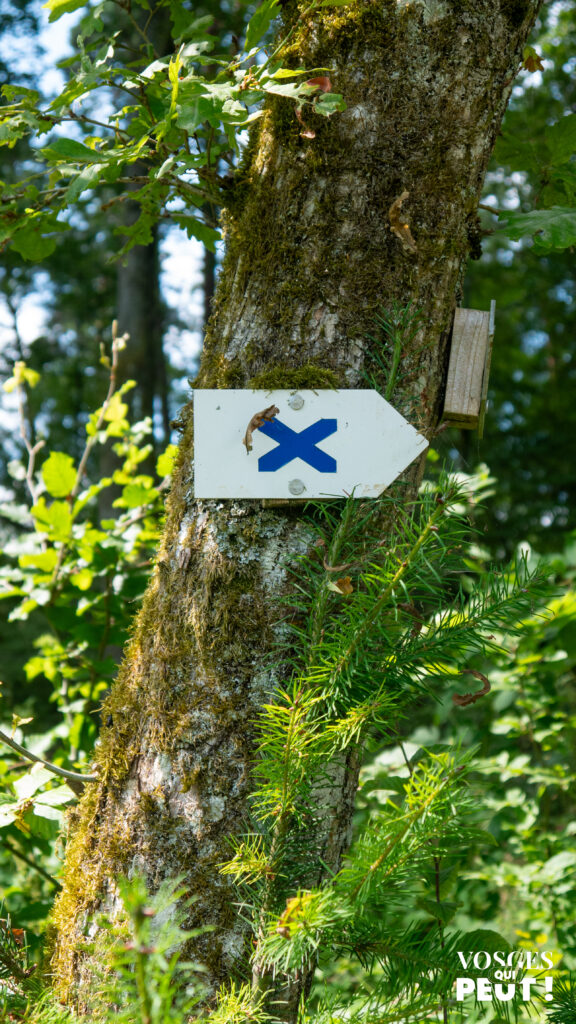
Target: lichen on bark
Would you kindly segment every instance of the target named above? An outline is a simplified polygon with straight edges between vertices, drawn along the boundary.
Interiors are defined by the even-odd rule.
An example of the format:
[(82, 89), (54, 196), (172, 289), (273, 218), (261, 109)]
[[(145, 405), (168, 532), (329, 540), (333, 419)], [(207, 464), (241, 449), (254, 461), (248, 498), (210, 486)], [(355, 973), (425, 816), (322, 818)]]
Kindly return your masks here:
[[(326, 121), (306, 112), (316, 138), (304, 138), (290, 101), (275, 97), (264, 113), (237, 174), (225, 218), (227, 250), (196, 387), (291, 386), (296, 373), (340, 387), (361, 387), (375, 312), (396, 302), (420, 310), (421, 327), (403, 350), (401, 382), (394, 395), (395, 404), (422, 432), (433, 433), (439, 418), (451, 321), (488, 161), (539, 0), (450, 0), (432, 5), (384, 0), (353, 0), (349, 5), (302, 14), (294, 2), (286, 6), (287, 25), (300, 18), (282, 56), (289, 67), (329, 67), (334, 89), (346, 97), (347, 111)], [(229, 837), (248, 830), (258, 710), (272, 692), (277, 673), (273, 655), (284, 636), (290, 561), (308, 548), (311, 534), (300, 506), (264, 510), (258, 501), (194, 501), (192, 422), (186, 414), (163, 540), (152, 579), (119, 675), (104, 710), (113, 723), (103, 729), (95, 759), (100, 781), (89, 788), (71, 823), (64, 888), (53, 915), (53, 968), (62, 997), (89, 1004), (93, 962), (91, 914), (117, 907), (116, 875), (141, 869), (152, 887), (167, 877), (185, 874), (188, 893), (194, 897), (191, 925), (208, 924), (215, 930), (193, 943), (188, 953), (205, 961), (211, 989), (234, 977), (251, 941), (250, 929), (236, 911), (230, 886), (217, 867), (230, 856)], [(347, 840), (357, 764), (340, 773), (341, 804), (331, 836), (331, 867), (337, 866)], [(407, 248), (391, 229), (389, 207), (405, 190), (410, 194), (403, 205), (417, 248)], [(417, 465), (405, 477), (405, 495), (413, 494), (422, 471)], [(285, 1019), (295, 1016), (289, 997)]]

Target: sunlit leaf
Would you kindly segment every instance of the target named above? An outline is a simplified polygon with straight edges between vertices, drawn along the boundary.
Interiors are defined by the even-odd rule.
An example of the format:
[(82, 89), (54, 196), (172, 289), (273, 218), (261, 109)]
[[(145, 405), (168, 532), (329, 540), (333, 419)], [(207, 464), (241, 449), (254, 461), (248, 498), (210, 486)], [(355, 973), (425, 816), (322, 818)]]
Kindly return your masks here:
[(49, 22), (53, 22), (57, 20), (63, 15), (78, 10), (86, 5), (86, 0), (49, 0), (43, 7), (50, 11)]
[(279, 12), (279, 0), (264, 0), (264, 2), (259, 6), (250, 20), (247, 27), (245, 43), (244, 47), (245, 51), (249, 51), (255, 46), (259, 44), (261, 40), (268, 30), (272, 21)]
[(47, 492), (54, 497), (65, 497), (71, 492), (76, 482), (77, 473), (73, 458), (65, 453), (57, 452), (52, 452), (42, 466), (42, 476)]

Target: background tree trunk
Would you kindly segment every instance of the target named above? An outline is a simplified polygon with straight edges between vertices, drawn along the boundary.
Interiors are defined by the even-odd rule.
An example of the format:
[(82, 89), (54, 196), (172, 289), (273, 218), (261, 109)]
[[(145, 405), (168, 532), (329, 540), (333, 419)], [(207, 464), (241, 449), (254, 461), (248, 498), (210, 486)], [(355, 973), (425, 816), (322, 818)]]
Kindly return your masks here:
[[(134, 419), (142, 419), (148, 417), (161, 423), (162, 443), (166, 444), (170, 431), (169, 425), (168, 390), (166, 359), (163, 347), (163, 312), (160, 291), (159, 243), (158, 230), (154, 229), (152, 242), (147, 245), (134, 246), (127, 255), (126, 262), (118, 266), (118, 324), (119, 334), (129, 333), (129, 340), (121, 365), (123, 379), (137, 380), (137, 387), (128, 397)], [(138, 202), (127, 202), (125, 206), (125, 223), (130, 224), (137, 220), (140, 213)], [(147, 169), (137, 165), (133, 171), (143, 173)], [(148, 462), (153, 468), (154, 460), (153, 456)]]
[[(422, 327), (406, 347), (393, 403), (422, 433), (433, 434), (440, 414), (449, 333), (463, 265), (477, 231), (477, 208), (486, 167), (539, 0), (451, 0), (405, 4), (390, 0), (358, 2), (306, 16), (289, 41), (285, 58), (293, 66), (330, 67), (333, 87), (346, 98), (347, 111), (328, 120), (303, 114), (316, 138), (304, 139), (291, 102), (278, 98), (267, 109), (238, 173), (226, 216), (228, 246), (197, 387), (288, 386), (316, 386), (328, 378), (343, 388), (365, 386), (363, 371), (377, 310), (396, 301), (422, 311)], [(230, 857), (228, 837), (248, 830), (255, 719), (275, 680), (269, 654), (284, 632), (278, 600), (289, 584), (285, 560), (306, 548), (310, 536), (297, 506), (264, 509), (260, 501), (193, 501), (192, 424), (187, 410), (159, 561), (116, 684), (105, 709), (113, 724), (103, 731), (96, 758), (101, 782), (89, 788), (71, 825), (64, 890), (54, 914), (56, 933), (53, 967), (62, 993), (88, 999), (93, 964), (84, 944), (98, 929), (87, 923), (94, 910), (113, 911), (118, 899), (114, 879), (119, 872), (143, 871), (151, 885), (184, 872), (189, 893), (196, 896), (192, 923), (212, 924), (215, 930), (191, 951), (206, 962), (212, 987), (232, 976), (249, 939), (247, 924), (236, 914), (229, 885), (216, 866)], [(336, 765), (323, 842), (325, 863), (335, 868), (348, 842), (357, 764)], [(409, 223), (414, 247), (391, 229), (389, 206), (406, 190), (401, 223)], [(406, 496), (413, 494), (422, 473), (417, 464), (405, 475)]]
[[(119, 334), (128, 333), (130, 340), (121, 363), (122, 378), (136, 380), (139, 387), (127, 397), (133, 415), (137, 419), (156, 417), (156, 428), (161, 424), (162, 439), (159, 447), (166, 443), (170, 434), (168, 399), (167, 363), (163, 346), (164, 314), (160, 284), (159, 232), (157, 225), (152, 231), (152, 238), (148, 244), (134, 246), (118, 266), (117, 280)], [(154, 0), (145, 10), (139, 12), (140, 30), (145, 33), (151, 48), (149, 56), (163, 57), (173, 49), (169, 12)], [(123, 208), (124, 225), (130, 228), (138, 219), (142, 209), (137, 201), (127, 201)], [(148, 168), (145, 162), (137, 161), (130, 170), (135, 178), (148, 175)], [(136, 50), (139, 42), (139, 34), (134, 30), (134, 44)], [(154, 461), (152, 457), (148, 468), (153, 467)]]

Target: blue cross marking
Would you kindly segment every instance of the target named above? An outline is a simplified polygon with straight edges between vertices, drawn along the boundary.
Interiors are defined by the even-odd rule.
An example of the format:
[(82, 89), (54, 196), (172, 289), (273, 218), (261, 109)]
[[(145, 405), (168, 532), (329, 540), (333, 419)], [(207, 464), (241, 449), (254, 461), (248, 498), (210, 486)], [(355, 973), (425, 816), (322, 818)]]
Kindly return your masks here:
[(278, 446), (258, 459), (258, 472), (275, 472), (296, 458), (300, 458), (318, 471), (324, 473), (335, 473), (337, 469), (336, 459), (317, 448), (316, 445), (337, 431), (337, 420), (332, 418), (322, 418), (298, 433), (279, 420), (265, 421), (259, 429), (267, 436), (278, 442)]

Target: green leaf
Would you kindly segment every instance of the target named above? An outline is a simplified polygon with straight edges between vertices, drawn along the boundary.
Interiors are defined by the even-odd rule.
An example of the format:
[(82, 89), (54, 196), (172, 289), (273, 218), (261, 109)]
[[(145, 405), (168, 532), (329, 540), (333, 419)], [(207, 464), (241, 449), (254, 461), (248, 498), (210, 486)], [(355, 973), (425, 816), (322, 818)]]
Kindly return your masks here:
[(195, 41), (187, 44), (182, 48), (181, 55), (182, 61), (189, 61), (203, 54), (211, 51), (214, 47), (215, 43), (215, 38), (208, 36), (200, 41)]
[(42, 467), (42, 476), (47, 492), (53, 497), (65, 497), (70, 494), (76, 482), (77, 472), (72, 457), (64, 453), (58, 452), (52, 452)]
[(17, 361), (14, 366), (14, 374), (3, 385), (3, 391), (10, 393), (20, 386), (26, 386), (33, 388), (37, 385), (40, 379), (40, 374), (36, 371), (28, 367), (24, 361)]
[[(307, 69), (297, 69), (279, 68), (270, 76), (276, 79), (292, 78), (305, 75), (309, 78), (312, 73)], [(327, 69), (316, 69), (319, 72)]]
[(531, 234), (534, 239), (534, 249), (538, 252), (544, 252), (556, 249), (561, 250), (576, 245), (576, 208), (554, 206), (546, 210), (536, 210), (525, 213), (505, 213), (506, 222), (502, 229), (509, 239), (516, 240)]
[[(191, 92), (186, 83), (181, 86), (179, 91), (180, 101), (176, 107), (176, 124), (178, 128), (182, 128), (190, 134), (195, 131), (206, 120), (216, 128), (219, 124), (226, 96), (219, 96), (214, 93), (210, 95), (203, 91)], [(228, 95), (232, 95), (232, 87), (228, 90)]]
[(173, 444), (169, 444), (165, 451), (159, 455), (156, 465), (156, 471), (159, 477), (164, 477), (170, 475), (172, 472), (175, 458), (177, 454), (178, 450), (177, 446)]
[(335, 113), (347, 109), (342, 95), (334, 93), (328, 93), (322, 95), (315, 101), (314, 106), (316, 113), (328, 117)]
[(87, 568), (81, 568), (78, 572), (74, 572), (70, 577), (70, 581), (72, 585), (83, 591), (87, 590), (91, 587), (93, 579), (93, 573)]
[(49, 548), (48, 550), (31, 554), (26, 554), (20, 555), (18, 560), (19, 564), (22, 568), (26, 568), (31, 567), (36, 568), (46, 573), (51, 573), (54, 569), (58, 561), (58, 552), (53, 548)]
[(306, 84), (300, 84), (292, 82), (288, 82), (283, 84), (272, 78), (262, 81), (262, 87), (265, 92), (298, 100), (300, 100), (307, 95), (311, 95), (315, 90), (311, 87), (307, 87)]
[(78, 10), (86, 5), (86, 0), (49, 0), (42, 6), (50, 11), (49, 22), (53, 22), (57, 20), (63, 15)]
[(41, 794), (38, 798), (38, 803), (53, 807), (60, 806), (75, 800), (76, 796), (67, 784), (63, 784)]
[(58, 670), (52, 659), (48, 657), (35, 656), (27, 660), (24, 669), (27, 680), (32, 680), (41, 675), (52, 681), (58, 678)]
[(220, 239), (220, 232), (204, 223), (191, 215), (177, 215), (173, 218), (180, 228), (186, 231), (188, 238), (196, 237), (206, 248), (215, 253), (216, 244)]
[(259, 6), (250, 20), (247, 27), (244, 51), (248, 52), (259, 43), (268, 30), (272, 21), (278, 13), (279, 9), (279, 4), (278, 0), (264, 0), (264, 2)]
[[(104, 420), (108, 425), (106, 428), (106, 434), (111, 437), (120, 437), (124, 434), (128, 427), (126, 416), (128, 412), (128, 406), (121, 401), (121, 392), (116, 392), (111, 397), (104, 413)], [(91, 418), (94, 422), (87, 425), (87, 433), (91, 436), (95, 431), (95, 424), (98, 418), (98, 411)]]
[(576, 866), (576, 853), (566, 850), (549, 859), (543, 864), (539, 873), (539, 878), (543, 885), (553, 885), (564, 879), (568, 875), (573, 873)]
[(158, 493), (156, 488), (136, 483), (126, 485), (123, 489), (121, 498), (114, 502), (114, 507), (122, 507), (132, 509), (153, 502)]
[(6, 84), (1, 87), (0, 93), (2, 97), (12, 103), (19, 101), (26, 101), (29, 107), (34, 108), (42, 95), (37, 90), (29, 89), (17, 84)]
[(500, 934), (494, 930), (488, 929), (476, 929), (463, 935), (462, 940), (464, 944), (461, 948), (474, 952), (485, 951), (492, 954), (498, 951), (508, 952), (511, 947), (509, 942)]
[(70, 203), (74, 202), (82, 192), (93, 187), (98, 184), (103, 175), (103, 171), (107, 169), (107, 165), (100, 163), (96, 163), (84, 168), (71, 183), (66, 191), (66, 201)]
[(417, 900), (417, 905), (433, 918), (440, 921), (444, 924), (449, 924), (461, 904), (451, 901), (437, 901), (430, 899), (422, 898)]
[(72, 526), (72, 516), (67, 501), (54, 501), (48, 506), (44, 497), (40, 497), (36, 505), (31, 508), (31, 512), (35, 520), (37, 529), (41, 532), (46, 533), (52, 540), (68, 542)]
[(33, 717), (23, 718), (16, 713), (12, 713), (12, 736), (15, 730), (23, 725), (28, 724), (34, 720)]
[(0, 828), (5, 828), (12, 824), (16, 818), (16, 802), (11, 804), (7, 804), (0, 808)]
[(54, 779), (54, 774), (37, 762), (29, 771), (14, 782), (14, 789), (17, 795), (20, 800), (28, 799), (36, 793), (38, 789), (50, 781)]
[(59, 137), (54, 139), (41, 151), (41, 155), (49, 159), (55, 158), (59, 160), (92, 162), (101, 159), (100, 155), (90, 148), (77, 140), (63, 137)]
[(27, 619), (30, 613), (38, 607), (38, 602), (33, 598), (29, 598), (25, 600), (10, 613), (8, 621), (23, 621)]
[[(57, 243), (57, 239), (54, 235), (43, 233), (46, 229), (54, 232), (55, 226), (52, 220), (48, 225), (44, 219), (38, 219), (33, 221), (15, 232), (12, 237), (12, 246), (24, 259), (32, 261), (40, 261), (53, 253)], [(61, 224), (56, 230), (67, 230), (66, 225)]]
[(562, 163), (570, 159), (576, 152), (576, 112), (563, 117), (557, 122), (546, 129), (546, 138), (555, 163)]
[[(51, 809), (45, 808), (44, 811), (49, 813), (30, 811), (23, 815), (22, 819), (27, 827), (26, 831), (30, 830), (32, 834), (46, 840), (52, 840), (58, 833), (62, 818), (62, 812), (50, 813)], [(49, 818), (54, 820), (48, 820)]]
[[(53, 821), (61, 821), (64, 813), (56, 808), (39, 800), (34, 802), (34, 816), (37, 817), (46, 818)], [(37, 827), (33, 830), (43, 832), (41, 827), (39, 831)], [(33, 825), (37, 825), (35, 821)]]
[(184, 7), (181, 0), (170, 0), (170, 15), (173, 25), (173, 34), (175, 41), (206, 38), (205, 34), (212, 26), (215, 18), (211, 15), (205, 15), (193, 20), (190, 20), (192, 12)]

